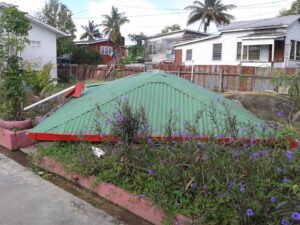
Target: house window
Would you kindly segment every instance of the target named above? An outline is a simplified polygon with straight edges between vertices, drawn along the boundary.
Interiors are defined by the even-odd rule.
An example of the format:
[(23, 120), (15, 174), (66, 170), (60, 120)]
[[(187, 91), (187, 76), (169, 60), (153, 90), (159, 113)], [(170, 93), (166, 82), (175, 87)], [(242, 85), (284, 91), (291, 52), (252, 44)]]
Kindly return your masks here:
[(297, 41), (296, 48), (296, 60), (299, 61), (300, 61), (300, 41)]
[(292, 40), (291, 43), (291, 44), (290, 59), (293, 60), (295, 60), (295, 49), (296, 41)]
[(240, 60), (241, 58), (241, 56), (242, 44), (243, 43), (239, 42), (237, 44), (237, 60)]
[(150, 44), (149, 47), (149, 54), (157, 54), (157, 48), (156, 44)]
[(249, 50), (248, 59), (251, 60), (259, 60), (260, 58), (260, 46), (258, 45), (256, 46), (249, 46)]
[(186, 49), (186, 61), (191, 61), (192, 59), (192, 49), (188, 49), (187, 51)]
[(100, 54), (103, 55), (111, 55), (112, 51), (113, 53), (113, 48), (109, 46), (101, 46), (100, 49)]
[(247, 60), (248, 58), (248, 46), (243, 46), (243, 60)]
[(260, 53), (261, 49), (259, 45), (255, 46), (243, 46), (243, 60), (250, 61), (260, 60)]
[(222, 44), (213, 44), (213, 60), (221, 60), (222, 56)]

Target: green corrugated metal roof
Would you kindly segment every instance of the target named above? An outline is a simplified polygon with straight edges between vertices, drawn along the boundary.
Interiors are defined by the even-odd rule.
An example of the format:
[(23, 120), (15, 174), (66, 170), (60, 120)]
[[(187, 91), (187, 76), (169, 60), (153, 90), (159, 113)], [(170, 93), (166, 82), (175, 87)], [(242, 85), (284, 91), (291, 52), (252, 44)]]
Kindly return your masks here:
[[(217, 115), (220, 120), (224, 119), (224, 107), (220, 102), (225, 103), (237, 117), (239, 122), (246, 122), (250, 121), (254, 124), (259, 124), (264, 122), (250, 112), (241, 107), (232, 101), (225, 98), (215, 93), (176, 76), (160, 71), (153, 71), (112, 81), (97, 85), (93, 85), (86, 87), (80, 98), (71, 100), (33, 129), (31, 132), (36, 133), (77, 134), (97, 134), (95, 123), (96, 105), (99, 105), (103, 113), (113, 116), (116, 110), (117, 102), (124, 96), (128, 96), (129, 103), (134, 107), (143, 106), (147, 114), (150, 125), (154, 131), (153, 135), (164, 135), (166, 125), (170, 115), (170, 111), (174, 112), (176, 116), (177, 126), (178, 131), (183, 130), (183, 125), (185, 121), (194, 121), (195, 115), (197, 111), (205, 110), (200, 122), (200, 127), (201, 133), (207, 134), (213, 132), (213, 126), (207, 111), (212, 101), (216, 103)], [(108, 127), (102, 131), (107, 134), (110, 132)]]

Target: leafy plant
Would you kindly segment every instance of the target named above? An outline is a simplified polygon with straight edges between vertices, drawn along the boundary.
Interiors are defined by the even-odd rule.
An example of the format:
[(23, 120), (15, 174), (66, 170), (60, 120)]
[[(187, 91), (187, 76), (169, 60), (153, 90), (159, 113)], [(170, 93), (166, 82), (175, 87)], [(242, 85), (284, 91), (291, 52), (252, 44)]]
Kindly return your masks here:
[(52, 64), (47, 64), (45, 65), (44, 65), (41, 71), (33, 71), (31, 67), (29, 65), (26, 69), (25, 67), (25, 82), (28, 87), (30, 87), (33, 92), (36, 96), (39, 96), (48, 92), (53, 88), (54, 82), (53, 84), (54, 80), (52, 79), (51, 78), (51, 74)]
[(25, 86), (23, 81), (24, 71), (20, 67), (20, 58), (16, 56), (9, 56), (7, 63), (7, 67), (3, 74), (2, 80), (0, 84), (0, 93), (2, 100), (0, 103), (0, 117), (4, 119), (11, 120), (11, 119), (16, 120), (22, 120), (22, 110), (23, 104), (25, 97)]
[(1, 80), (0, 87), (0, 92), (2, 100), (0, 103), (0, 116), (4, 119), (11, 119), (18, 120), (22, 119), (22, 115), (21, 115), (23, 103), (25, 96), (25, 89), (23, 80), (24, 76), (24, 71), (21, 66), (22, 60), (18, 55), (24, 48), (27, 42), (27, 38), (28, 32), (31, 28), (30, 23), (26, 18), (24, 13), (19, 11), (16, 7), (12, 6), (2, 10), (0, 16), (1, 37), (0, 44), (1, 48), (0, 63), (0, 76)]
[(75, 47), (73, 51), (71, 56), (71, 60), (73, 64), (81, 64), (98, 65), (103, 63), (101, 56), (94, 48), (88, 47)]

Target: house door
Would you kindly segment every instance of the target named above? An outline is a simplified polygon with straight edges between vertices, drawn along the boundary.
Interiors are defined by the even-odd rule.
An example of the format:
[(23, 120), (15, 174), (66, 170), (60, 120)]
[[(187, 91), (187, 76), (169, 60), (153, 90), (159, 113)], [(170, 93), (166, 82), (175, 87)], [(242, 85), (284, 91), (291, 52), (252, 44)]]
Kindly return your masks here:
[(181, 65), (182, 63), (182, 51), (180, 48), (179, 50), (175, 50), (175, 64), (177, 65)]

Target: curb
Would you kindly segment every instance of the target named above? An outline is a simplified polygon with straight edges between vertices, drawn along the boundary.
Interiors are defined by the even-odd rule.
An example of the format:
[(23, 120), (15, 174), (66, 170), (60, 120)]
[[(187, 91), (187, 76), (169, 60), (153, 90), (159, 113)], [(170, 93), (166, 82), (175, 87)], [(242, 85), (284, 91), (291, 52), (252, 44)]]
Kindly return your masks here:
[[(142, 199), (136, 195), (130, 193), (123, 189), (113, 185), (105, 182), (95, 185), (96, 176), (82, 176), (75, 173), (67, 173), (61, 164), (57, 162), (53, 159), (48, 157), (44, 157), (41, 161), (37, 162), (36, 165), (50, 172), (63, 177), (73, 182), (77, 183), (81, 186), (87, 189), (93, 188), (92, 191), (103, 198), (121, 207), (126, 209), (132, 213), (156, 225), (162, 225), (163, 220), (167, 218), (165, 213), (161, 209), (151, 202), (147, 200)], [(176, 221), (174, 221), (174, 224), (179, 225), (190, 225), (194, 223), (191, 219), (179, 214), (176, 217)]]

